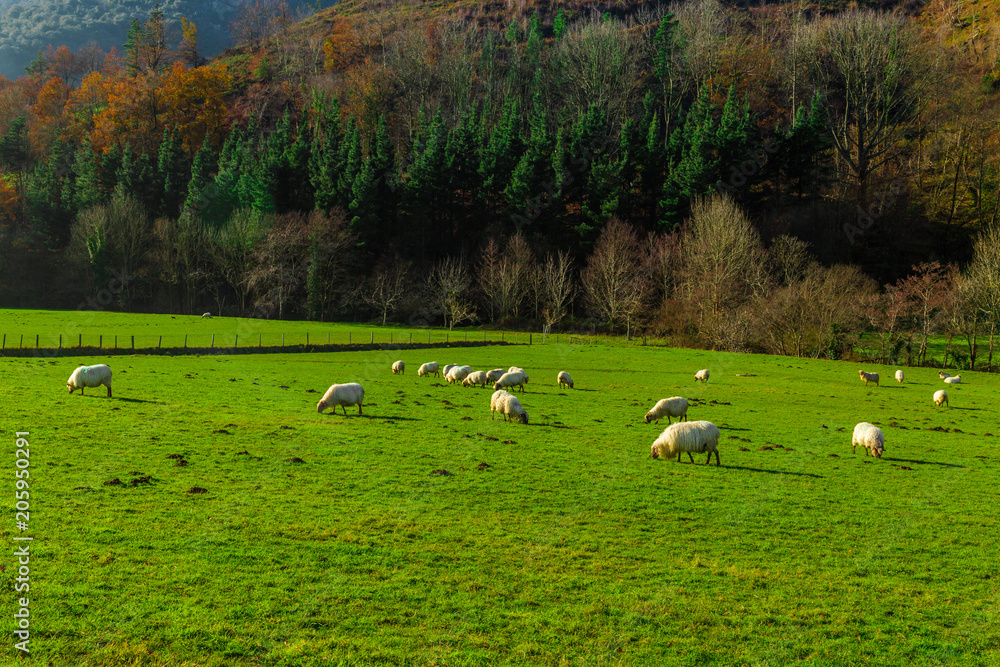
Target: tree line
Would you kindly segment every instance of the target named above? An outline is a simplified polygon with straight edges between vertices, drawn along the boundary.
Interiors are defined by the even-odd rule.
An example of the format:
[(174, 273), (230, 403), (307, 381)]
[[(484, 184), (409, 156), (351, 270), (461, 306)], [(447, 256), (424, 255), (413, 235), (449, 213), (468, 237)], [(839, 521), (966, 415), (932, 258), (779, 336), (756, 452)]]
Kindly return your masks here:
[[(20, 80), (0, 82), (0, 289), (12, 305), (67, 305), (116, 276), (129, 276), (117, 307), (196, 313), (204, 309), (265, 317), (416, 319), (430, 323), (515, 322), (665, 331), (715, 348), (836, 356), (862, 330), (879, 331), (882, 359), (898, 353), (902, 333), (914, 330), (905, 307), (893, 323), (878, 319), (888, 311), (872, 301), (897, 293), (901, 280), (920, 278), (951, 285), (947, 304), (968, 303), (965, 331), (992, 332), (993, 313), (973, 286), (991, 261), (982, 244), (995, 227), (998, 202), (990, 94), (955, 56), (946, 63), (907, 17), (857, 10), (817, 17), (785, 7), (743, 11), (701, 1), (608, 14), (534, 13), (485, 28), (470, 16), (406, 26), (385, 11), (359, 17), (337, 15), (320, 40), (281, 27), (229, 58), (207, 63), (198, 56), (196, 30), (188, 24), (173, 45), (162, 11), (131, 27), (122, 51), (103, 56), (52, 48)], [(921, 331), (941, 331), (944, 306), (934, 306)], [(957, 93), (943, 104), (936, 93), (949, 84)], [(820, 314), (804, 306), (815, 299), (830, 301)], [(952, 265), (974, 259), (963, 272)]]

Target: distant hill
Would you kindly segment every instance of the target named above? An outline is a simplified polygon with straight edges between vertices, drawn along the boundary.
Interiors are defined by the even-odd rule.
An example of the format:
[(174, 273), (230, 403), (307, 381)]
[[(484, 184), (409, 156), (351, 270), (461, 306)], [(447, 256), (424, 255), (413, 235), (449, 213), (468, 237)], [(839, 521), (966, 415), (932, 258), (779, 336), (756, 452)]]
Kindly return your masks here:
[[(24, 69), (36, 56), (41, 47), (65, 45), (74, 50), (95, 40), (105, 51), (114, 46), (121, 50), (131, 18), (145, 21), (154, 5), (154, 0), (0, 0), (0, 74), (12, 79), (24, 73)], [(178, 41), (180, 36), (179, 19), (183, 17), (194, 22), (198, 28), (200, 50), (204, 56), (211, 57), (230, 45), (229, 29), (241, 3), (236, 0), (164, 0), (159, 4)], [(329, 6), (332, 2), (308, 3), (304, 0), (288, 0), (289, 8), (300, 16), (307, 14), (309, 6)]]

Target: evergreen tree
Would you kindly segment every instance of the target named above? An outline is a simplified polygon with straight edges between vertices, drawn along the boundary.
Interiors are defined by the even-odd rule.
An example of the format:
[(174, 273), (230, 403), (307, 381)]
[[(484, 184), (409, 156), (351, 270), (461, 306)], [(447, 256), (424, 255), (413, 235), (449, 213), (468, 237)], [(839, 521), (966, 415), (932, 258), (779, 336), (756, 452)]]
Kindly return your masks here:
[(89, 138), (85, 138), (76, 153), (73, 170), (76, 176), (73, 199), (73, 210), (77, 211), (86, 209), (104, 200), (106, 196), (101, 183), (99, 162), (94, 152)]
[(101, 158), (100, 179), (100, 187), (103, 197), (109, 197), (115, 188), (117, 183), (117, 171), (121, 166), (122, 156), (122, 152), (117, 144), (112, 144), (107, 150)]
[(529, 122), (529, 134), (525, 149), (512, 173), (504, 193), (513, 221), (518, 228), (540, 216), (544, 205), (542, 184), (552, 181), (551, 160), (551, 137), (548, 127), (547, 112), (541, 92), (535, 92), (533, 110)]
[(185, 185), (189, 182), (190, 178), (179, 135), (176, 129), (166, 130), (158, 152), (157, 167), (157, 182), (160, 187), (161, 193), (159, 206), (157, 210), (159, 214), (171, 218), (179, 217), (182, 203), (185, 199)]
[(206, 136), (202, 145), (196, 154), (192, 165), (191, 176), (187, 188), (187, 195), (184, 205), (184, 211), (192, 213), (199, 213), (208, 208), (210, 201), (216, 193), (214, 188), (208, 188), (214, 182), (212, 177), (217, 168), (215, 152), (212, 148), (208, 136)]
[(486, 144), (482, 153), (479, 170), (487, 196), (495, 200), (504, 189), (523, 149), (519, 136), (521, 121), (520, 107), (516, 99), (510, 98), (505, 103), (502, 109), (501, 117), (490, 135), (488, 144)]
[(337, 204), (345, 210), (349, 209), (350, 202), (354, 199), (354, 182), (362, 168), (363, 154), (359, 128), (353, 117), (348, 120), (348, 127), (341, 145), (341, 159), (342, 169), (337, 182)]
[(343, 134), (339, 117), (339, 106), (334, 102), (332, 107), (325, 116), (321, 135), (315, 138), (309, 162), (310, 181), (314, 192), (315, 208), (322, 210), (329, 210), (338, 204), (338, 184), (343, 168), (341, 149), (343, 142)]
[(553, 34), (558, 41), (568, 30), (568, 25), (564, 10), (561, 7), (554, 18), (553, 25)]

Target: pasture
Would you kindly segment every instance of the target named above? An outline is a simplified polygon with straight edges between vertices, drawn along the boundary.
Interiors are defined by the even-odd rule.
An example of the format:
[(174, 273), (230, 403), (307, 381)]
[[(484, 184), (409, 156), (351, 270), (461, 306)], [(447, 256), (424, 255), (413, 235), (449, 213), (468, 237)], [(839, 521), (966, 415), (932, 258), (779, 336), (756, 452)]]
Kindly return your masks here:
[[(891, 381), (892, 367), (865, 366), (882, 374), (882, 387), (864, 387), (855, 364), (674, 349), (561, 344), (453, 349), (225, 356), (124, 356), (107, 359), (114, 373), (114, 399), (99, 388), (68, 396), (64, 381), (78, 364), (105, 361), (97, 358), (0, 358), (0, 418), (10, 470), (14, 470), (14, 431), (30, 431), (33, 660), (58, 665), (480, 665), (484, 664), (593, 665), (993, 665), (1000, 661), (997, 613), (1000, 534), (995, 506), (1000, 473), (1000, 379), (963, 371), (964, 385), (947, 386), (952, 408), (935, 408), (930, 396), (943, 386), (935, 370), (908, 368), (903, 386)], [(677, 394), (693, 402), (688, 417), (718, 424), (722, 467), (650, 459), (650, 444), (667, 424), (644, 425), (643, 416), (657, 400)], [(520, 399), (531, 418), (528, 426), (489, 419), (489, 389), (464, 388), (415, 374), (421, 362), (433, 360), (485, 369), (522, 365), (531, 379)], [(315, 404), (333, 382), (360, 382), (366, 389), (364, 414), (317, 414)], [(850, 451), (851, 430), (861, 420), (879, 425), (886, 435), (886, 454), (878, 460)], [(9, 555), (0, 576), (12, 618), (15, 568)], [(9, 546), (16, 533), (12, 508), (0, 530)], [(557, 371), (570, 371), (577, 389), (559, 389)], [(692, 379), (700, 367), (712, 370), (707, 385)], [(407, 362), (405, 376), (389, 372), (396, 358)]]

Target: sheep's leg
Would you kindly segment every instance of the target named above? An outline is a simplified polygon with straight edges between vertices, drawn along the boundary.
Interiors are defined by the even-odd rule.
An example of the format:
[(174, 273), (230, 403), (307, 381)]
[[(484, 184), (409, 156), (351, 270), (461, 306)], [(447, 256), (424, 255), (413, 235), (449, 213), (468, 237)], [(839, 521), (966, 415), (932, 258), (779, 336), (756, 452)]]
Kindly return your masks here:
[(84, 395), (84, 387), (82, 386), (80, 387), (81, 395), (81, 396)]
[(346, 418), (347, 415), (346, 411), (346, 407), (345, 405), (341, 405), (342, 409)]
[[(717, 467), (721, 465), (720, 463), (719, 456), (718, 449), (714, 450), (717, 466)], [(709, 461), (711, 458), (711, 451), (709, 454)], [(706, 465), (709, 464), (707, 460)]]
[(694, 461), (693, 456), (691, 452), (687, 452), (689, 456), (690, 461), (693, 465)]
[(107, 389), (107, 396), (108, 398), (112, 397), (112, 389), (110, 384), (108, 384), (106, 385)]
[(362, 415), (362, 404), (359, 403), (358, 407), (359, 409), (358, 414), (361, 415)]
[(681, 456), (682, 452), (678, 451), (677, 456), (676, 462), (681, 462)]

